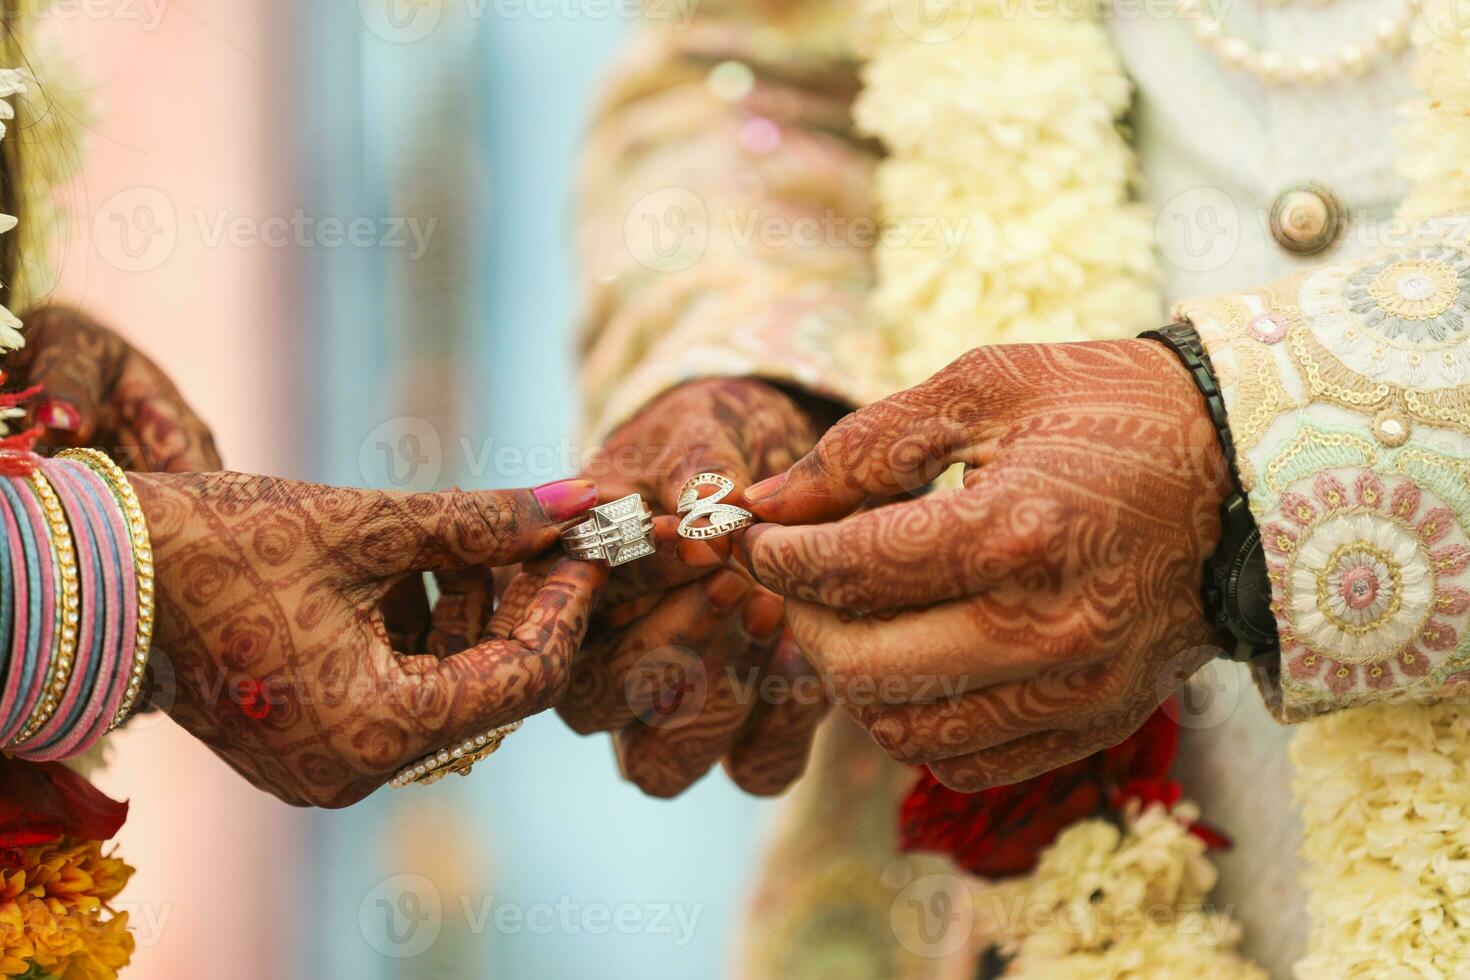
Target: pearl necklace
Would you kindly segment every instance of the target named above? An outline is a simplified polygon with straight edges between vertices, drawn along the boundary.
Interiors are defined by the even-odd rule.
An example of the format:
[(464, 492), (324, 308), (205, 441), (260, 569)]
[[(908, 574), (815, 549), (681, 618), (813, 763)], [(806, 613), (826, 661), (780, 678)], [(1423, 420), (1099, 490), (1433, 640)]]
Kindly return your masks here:
[(1397, 54), (1407, 46), (1411, 23), (1423, 5), (1423, 0), (1405, 0), (1404, 7), (1398, 16), (1378, 19), (1370, 38), (1357, 44), (1345, 44), (1332, 55), (1307, 54), (1293, 59), (1271, 49), (1259, 49), (1244, 39), (1227, 33), (1219, 19), (1201, 10), (1201, 0), (1177, 0), (1176, 9), (1180, 16), (1197, 21), (1194, 32), (1196, 39), (1214, 52), (1226, 66), (1253, 74), (1266, 84), (1318, 84), (1365, 72), (1376, 59)]

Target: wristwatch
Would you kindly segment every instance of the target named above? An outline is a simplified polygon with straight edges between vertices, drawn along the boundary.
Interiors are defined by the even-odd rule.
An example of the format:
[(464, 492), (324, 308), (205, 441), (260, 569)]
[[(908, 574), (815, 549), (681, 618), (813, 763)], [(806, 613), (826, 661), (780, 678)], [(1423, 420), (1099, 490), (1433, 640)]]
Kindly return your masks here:
[(1155, 340), (1168, 346), (1188, 369), (1203, 397), (1231, 472), (1234, 489), (1221, 506), (1222, 537), (1214, 553), (1204, 563), (1202, 596), (1206, 616), (1221, 639), (1224, 658), (1246, 662), (1278, 652), (1279, 642), (1275, 618), (1271, 610), (1271, 589), (1259, 530), (1249, 508), (1236, 467), (1236, 455), (1224, 401), (1208, 355), (1197, 333), (1187, 324), (1179, 323), (1139, 335), (1141, 339)]

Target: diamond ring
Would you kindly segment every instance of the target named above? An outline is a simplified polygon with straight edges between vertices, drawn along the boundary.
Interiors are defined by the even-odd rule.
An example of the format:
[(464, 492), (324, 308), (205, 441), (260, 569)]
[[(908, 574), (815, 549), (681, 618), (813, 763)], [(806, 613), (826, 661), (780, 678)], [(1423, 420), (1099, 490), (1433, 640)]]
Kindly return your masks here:
[(590, 519), (562, 533), (561, 537), (568, 555), (574, 559), (587, 561), (602, 560), (615, 567), (654, 553), (652, 513), (637, 493), (615, 501), (595, 507)]
[[(735, 490), (734, 482), (723, 476), (713, 473), (702, 473), (694, 476), (682, 487), (677, 503), (677, 512), (685, 515), (678, 528), (678, 533), (685, 538), (701, 540), (723, 536), (754, 523), (754, 517), (748, 510), (721, 502)], [(713, 486), (715, 493), (700, 495), (700, 489)]]

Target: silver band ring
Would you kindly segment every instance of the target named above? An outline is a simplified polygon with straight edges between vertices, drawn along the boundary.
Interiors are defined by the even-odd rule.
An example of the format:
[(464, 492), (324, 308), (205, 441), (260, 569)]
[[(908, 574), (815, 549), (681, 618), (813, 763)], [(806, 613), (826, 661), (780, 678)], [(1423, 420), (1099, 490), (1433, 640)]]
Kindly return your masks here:
[(612, 567), (654, 554), (652, 512), (637, 493), (618, 500), (592, 508), (592, 518), (562, 533), (561, 537), (567, 554), (574, 559), (588, 561), (597, 560), (606, 561)]
[[(677, 503), (677, 512), (685, 515), (678, 528), (678, 533), (687, 539), (704, 540), (723, 536), (755, 523), (754, 514), (742, 508), (721, 502), (735, 490), (734, 482), (723, 476), (713, 473), (702, 473), (694, 476), (682, 487)], [(714, 487), (715, 493), (701, 496), (699, 492), (702, 487)]]

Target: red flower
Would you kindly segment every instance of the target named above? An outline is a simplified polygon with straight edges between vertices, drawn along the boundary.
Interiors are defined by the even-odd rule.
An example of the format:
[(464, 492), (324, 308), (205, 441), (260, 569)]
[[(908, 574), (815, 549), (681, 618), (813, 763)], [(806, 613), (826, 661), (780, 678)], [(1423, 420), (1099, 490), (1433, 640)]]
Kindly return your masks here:
[[(970, 794), (950, 790), (940, 784), (927, 769), (900, 808), (901, 849), (931, 851), (951, 854), (962, 867), (984, 877), (1002, 877), (1023, 874), (1033, 869), (1041, 853), (1067, 826), (1110, 809), (1117, 812), (1130, 798), (1171, 807), (1182, 797), (1181, 787), (1166, 778), (1178, 748), (1178, 724), (1161, 708), (1134, 734), (1116, 746), (1021, 783)], [(1191, 828), (1211, 845), (1229, 842), (1209, 827)]]
[(61, 763), (29, 763), (0, 755), (0, 852), (14, 853), (16, 849), (44, 844), (64, 836), (87, 840), (107, 840), (114, 836), (126, 818), (128, 804), (112, 800), (95, 789), (88, 781)]

